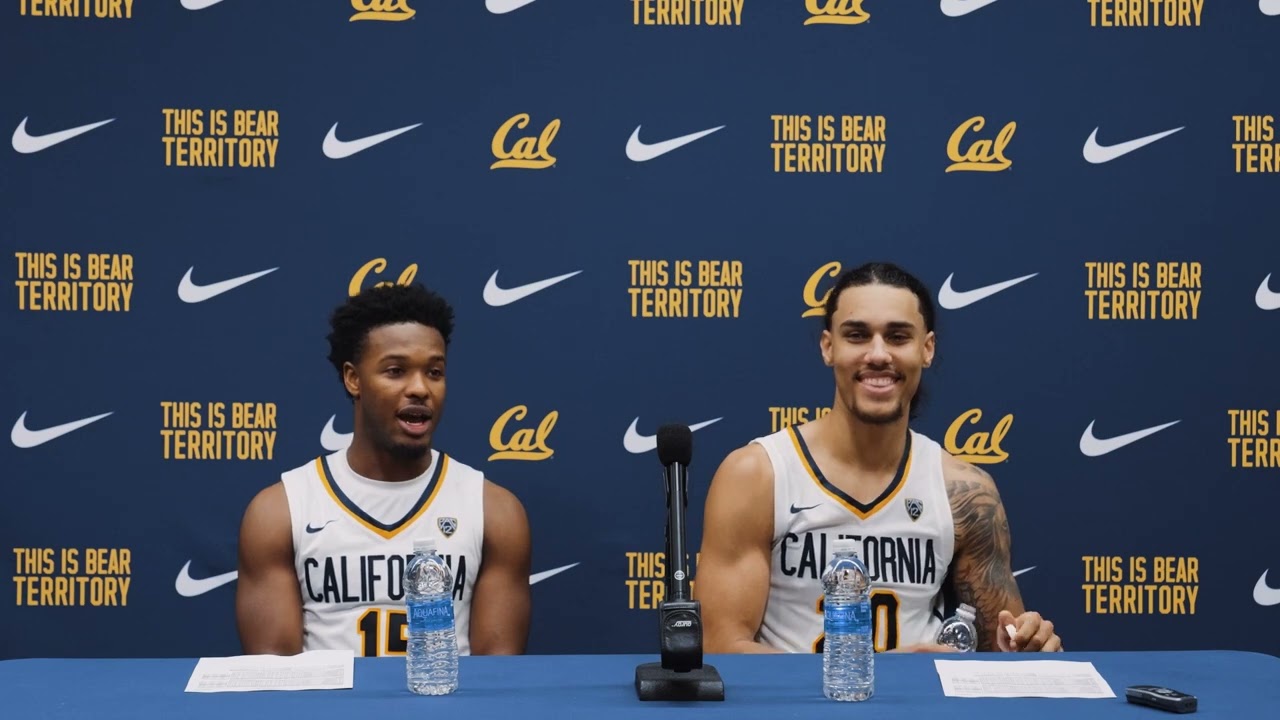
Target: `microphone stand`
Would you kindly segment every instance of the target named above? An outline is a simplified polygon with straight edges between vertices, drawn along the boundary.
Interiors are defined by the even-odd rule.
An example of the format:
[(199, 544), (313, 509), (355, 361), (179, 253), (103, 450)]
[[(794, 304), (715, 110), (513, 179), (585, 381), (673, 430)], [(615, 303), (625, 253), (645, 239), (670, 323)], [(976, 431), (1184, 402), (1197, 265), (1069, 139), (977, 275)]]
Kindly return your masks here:
[[(724, 701), (724, 682), (715, 667), (703, 662), (703, 635), (699, 601), (691, 599), (686, 565), (685, 536), (685, 507), (687, 503), (687, 464), (677, 461), (665, 466), (667, 513), (666, 540), (666, 571), (664, 579), (670, 595), (659, 604), (659, 635), (661, 662), (637, 665), (635, 676), (635, 689), (640, 700), (693, 701)], [(687, 428), (681, 428), (685, 434), (690, 432)]]

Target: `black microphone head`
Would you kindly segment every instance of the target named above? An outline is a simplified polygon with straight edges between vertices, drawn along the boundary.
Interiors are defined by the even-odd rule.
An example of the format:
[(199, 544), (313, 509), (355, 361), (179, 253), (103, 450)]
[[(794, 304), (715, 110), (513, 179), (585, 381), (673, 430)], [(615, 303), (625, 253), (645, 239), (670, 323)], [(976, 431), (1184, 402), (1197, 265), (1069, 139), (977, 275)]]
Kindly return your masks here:
[(687, 425), (677, 424), (667, 424), (660, 427), (657, 432), (657, 452), (661, 463), (665, 466), (675, 463), (686, 465), (691, 464), (692, 450), (692, 432)]

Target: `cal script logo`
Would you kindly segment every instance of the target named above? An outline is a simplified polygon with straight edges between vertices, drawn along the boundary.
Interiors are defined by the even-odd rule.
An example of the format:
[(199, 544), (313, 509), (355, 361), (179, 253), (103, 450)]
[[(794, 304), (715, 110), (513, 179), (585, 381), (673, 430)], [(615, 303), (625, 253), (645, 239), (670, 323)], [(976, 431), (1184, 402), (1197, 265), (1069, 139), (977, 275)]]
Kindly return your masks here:
[(975, 116), (961, 123), (951, 135), (946, 148), (948, 158), (952, 161), (944, 172), (965, 171), (992, 172), (1007, 170), (1013, 165), (1006, 155), (1006, 150), (1016, 130), (1016, 122), (1011, 121), (1005, 124), (994, 139), (977, 139), (965, 150), (961, 151), (961, 143), (966, 133), (972, 132), (977, 133), (984, 128), (986, 121), (983, 116)]
[(853, 25), (864, 23), (872, 16), (862, 8), (864, 0), (806, 0), (805, 6), (810, 16), (803, 25), (822, 24), (830, 24)]
[(530, 125), (531, 117), (526, 113), (520, 113), (505, 121), (496, 132), (491, 143), (491, 150), (496, 160), (489, 169), (513, 168), (528, 169), (545, 169), (555, 164), (556, 158), (550, 151), (550, 147), (561, 127), (561, 121), (557, 118), (548, 123), (539, 135), (522, 137), (511, 141), (510, 136), (514, 130), (522, 130)]
[(352, 7), (356, 12), (350, 18), (351, 22), (370, 20), (375, 21), (402, 21), (413, 17), (416, 13), (408, 4), (408, 0), (351, 0)]
[(503, 413), (493, 425), (489, 437), (490, 444), (495, 452), (489, 456), (488, 460), (513, 460), (536, 461), (548, 459), (555, 453), (547, 444), (547, 440), (558, 419), (558, 411), (551, 411), (541, 420), (536, 429), (530, 428), (522, 428), (514, 431), (508, 439), (504, 439), (508, 424), (513, 420), (522, 421), (529, 412), (526, 405), (517, 405)]
[[(349, 295), (353, 297), (360, 293), (369, 275), (383, 272), (387, 267), (387, 260), (383, 258), (376, 258), (362, 265), (353, 276), (349, 284), (348, 291)], [(414, 280), (419, 266), (414, 262), (405, 268), (394, 282), (384, 280), (374, 284), (374, 287), (388, 286), (393, 284), (408, 285)]]
[(959, 459), (975, 464), (992, 464), (1006, 461), (1009, 455), (1001, 446), (1015, 418), (1011, 413), (1001, 418), (990, 432), (982, 431), (973, 433), (961, 443), (958, 438), (966, 423), (976, 425), (982, 418), (982, 410), (975, 408), (962, 413), (949, 427), (944, 437), (944, 448)]
[(831, 288), (826, 289), (820, 297), (818, 294), (818, 286), (827, 278), (834, 278), (841, 272), (842, 266), (839, 261), (832, 261), (822, 266), (811, 275), (803, 287), (803, 299), (808, 309), (802, 313), (802, 317), (813, 317), (825, 315), (825, 304)]

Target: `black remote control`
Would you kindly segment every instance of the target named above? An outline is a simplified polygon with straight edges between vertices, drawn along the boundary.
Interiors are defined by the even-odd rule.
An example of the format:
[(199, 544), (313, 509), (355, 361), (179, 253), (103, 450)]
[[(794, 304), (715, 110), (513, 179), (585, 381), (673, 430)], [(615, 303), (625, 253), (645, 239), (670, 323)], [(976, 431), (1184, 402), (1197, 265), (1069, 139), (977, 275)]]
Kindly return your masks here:
[(1187, 694), (1165, 687), (1150, 685), (1137, 685), (1126, 688), (1126, 698), (1128, 702), (1152, 707), (1174, 713), (1187, 713), (1196, 712), (1198, 705), (1197, 697)]

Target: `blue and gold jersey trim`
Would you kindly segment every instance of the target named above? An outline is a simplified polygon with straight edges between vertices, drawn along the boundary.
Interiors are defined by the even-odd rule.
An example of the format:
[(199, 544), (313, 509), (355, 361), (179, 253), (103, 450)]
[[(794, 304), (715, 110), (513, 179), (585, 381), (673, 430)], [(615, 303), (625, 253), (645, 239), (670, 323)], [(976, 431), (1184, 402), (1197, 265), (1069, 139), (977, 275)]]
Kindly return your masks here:
[(360, 524), (376, 534), (386, 539), (394, 538), (401, 530), (417, 521), (427, 510), (443, 485), (449, 464), (449, 457), (442, 452), (436, 469), (423, 491), (422, 495), (404, 517), (398, 521), (388, 524), (382, 523), (370, 516), (348, 497), (332, 479), (332, 473), (324, 456), (316, 458), (316, 469), (326, 490), (332, 499)]
[(815, 483), (828, 495), (859, 518), (865, 520), (887, 505), (900, 490), (904, 484), (911, 467), (912, 451), (912, 434), (908, 431), (902, 458), (894, 478), (878, 498), (867, 504), (860, 503), (848, 495), (826, 479), (794, 424), (787, 428), (793, 444), (802, 464)]

